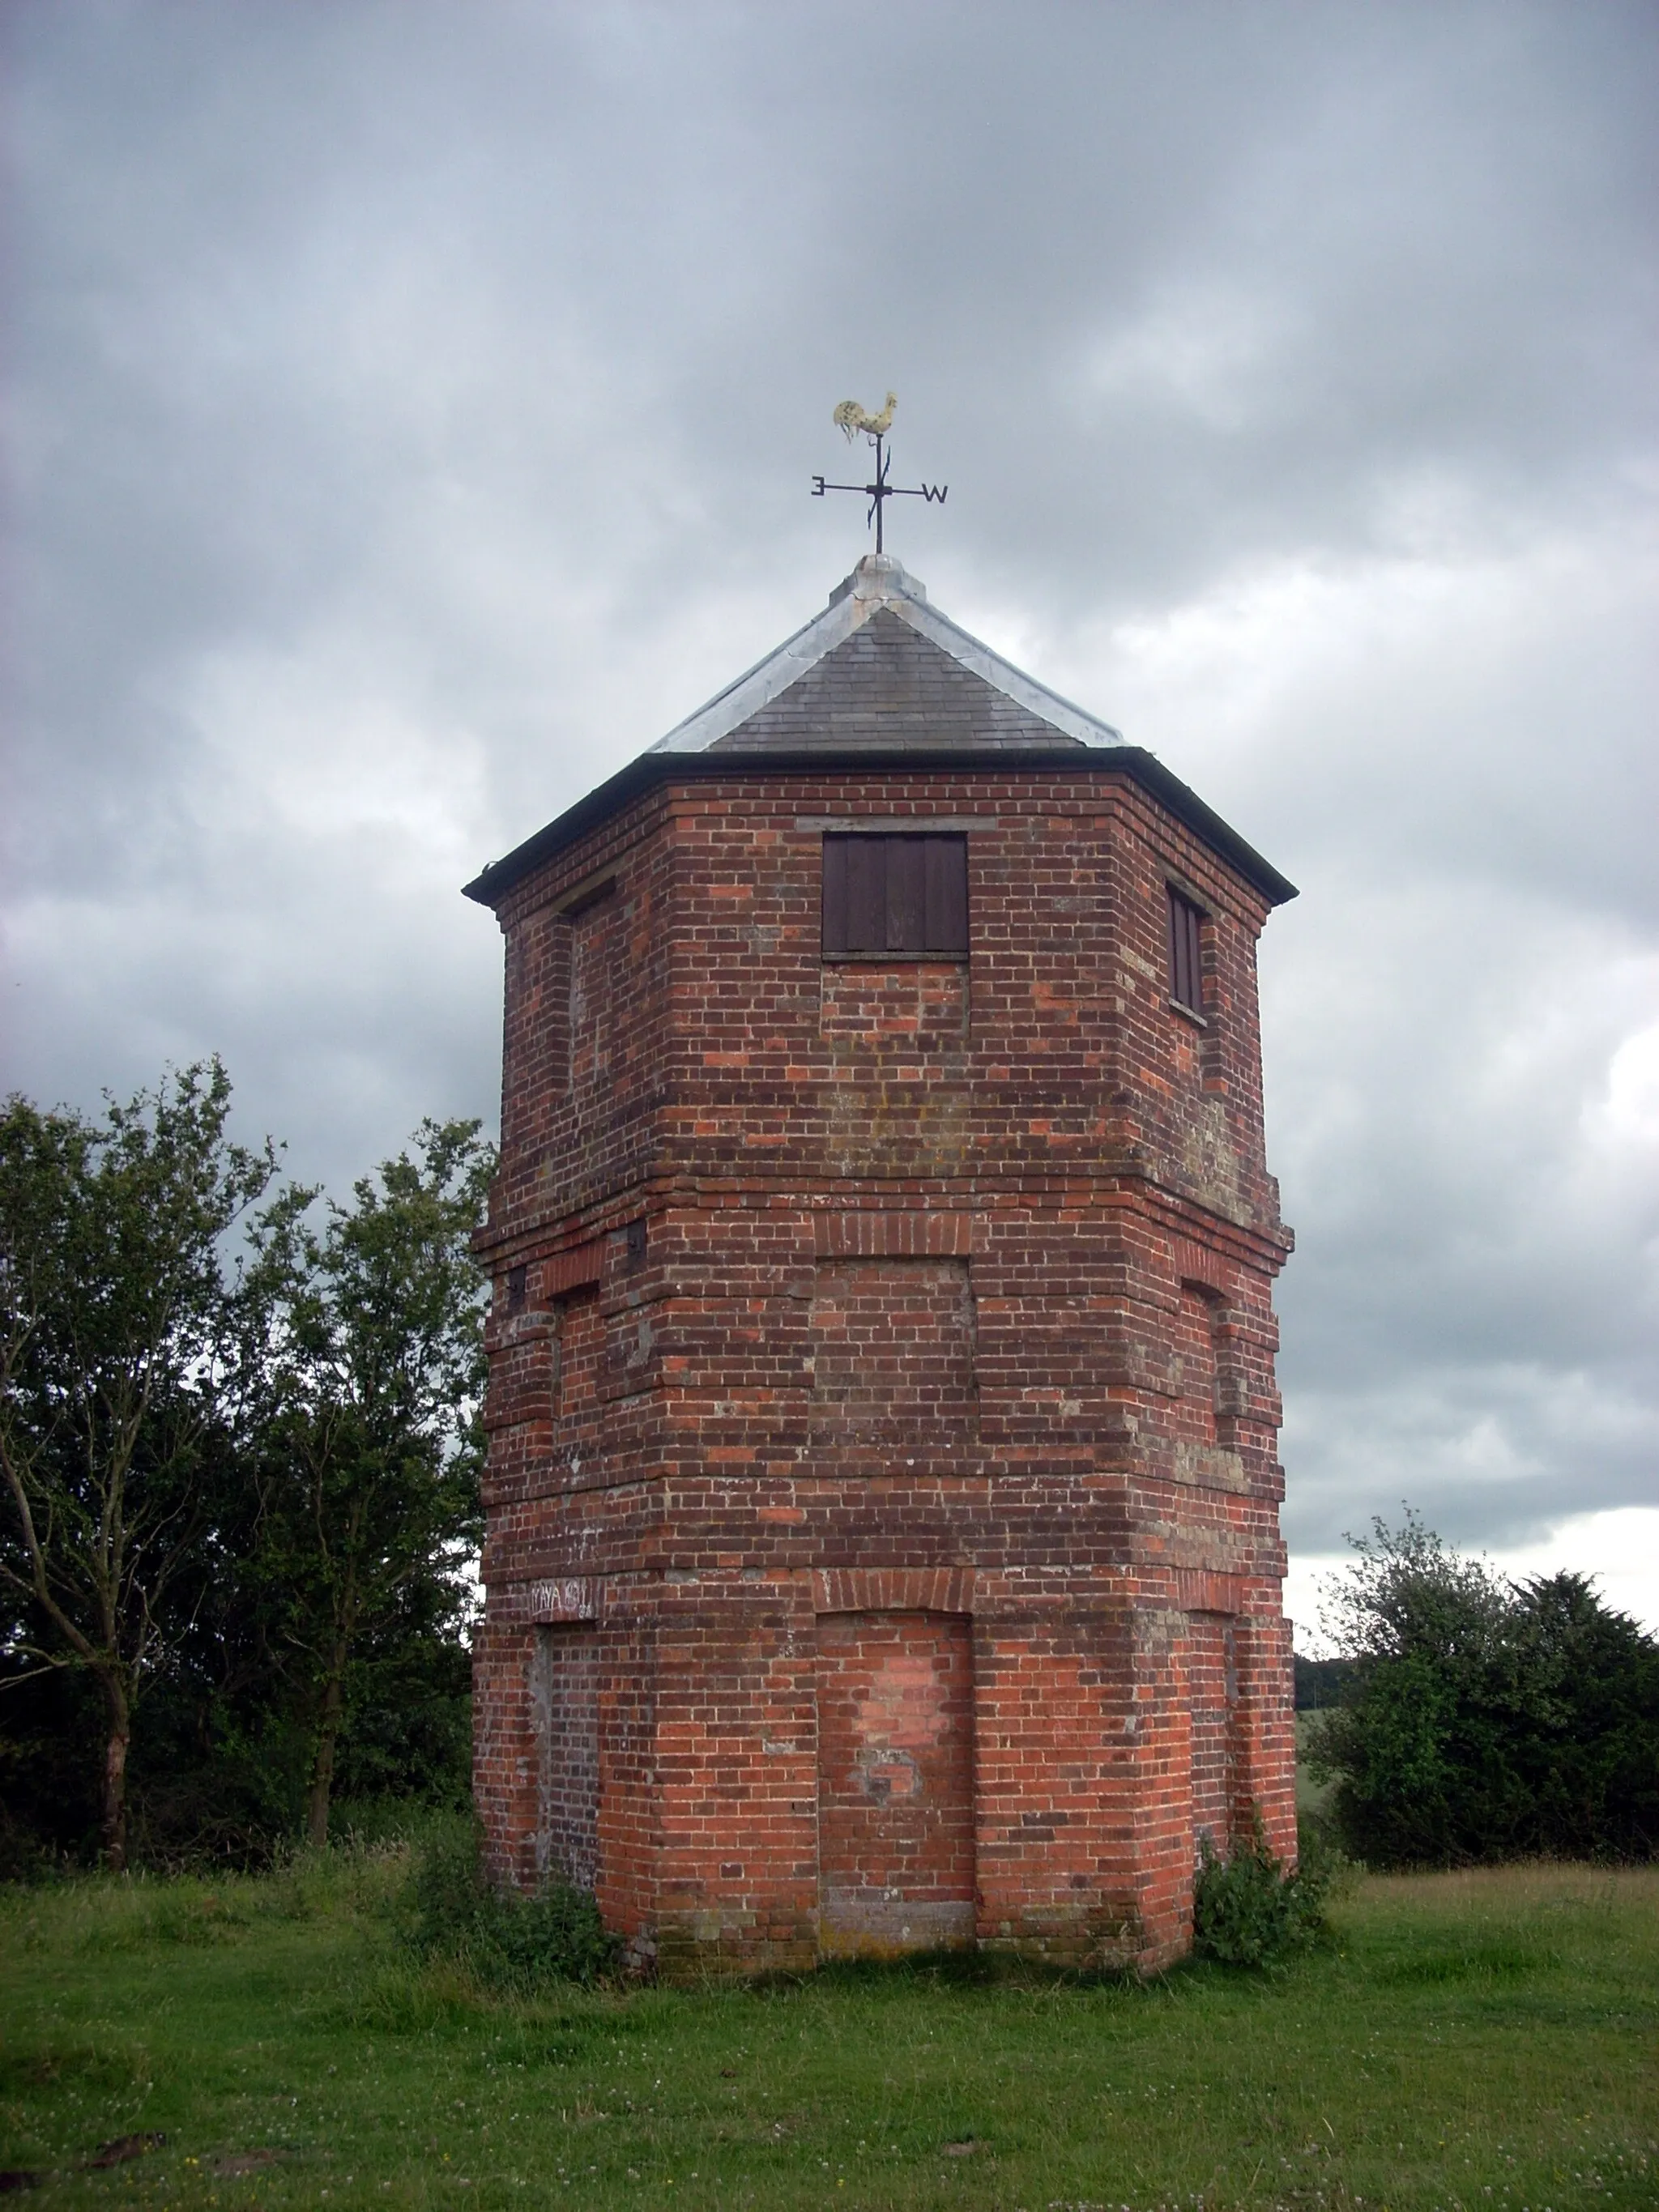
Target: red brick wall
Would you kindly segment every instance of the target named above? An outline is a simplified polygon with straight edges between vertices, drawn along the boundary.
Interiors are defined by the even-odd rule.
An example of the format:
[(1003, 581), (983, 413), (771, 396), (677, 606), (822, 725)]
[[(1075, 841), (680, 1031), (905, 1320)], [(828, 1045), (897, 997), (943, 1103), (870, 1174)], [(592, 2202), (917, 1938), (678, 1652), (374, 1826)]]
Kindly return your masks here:
[[(501, 1282), (489, 1332), (487, 1614), (477, 1656), (478, 1794), (496, 1865), (524, 1881), (556, 1851), (543, 1777), (554, 1771), (533, 1693), (537, 1623), (580, 1581), (597, 1672), (598, 1892), (609, 1918), (659, 1963), (801, 1963), (823, 1944), (823, 1834), (852, 1809), (819, 1779), (842, 1760), (819, 1680), (848, 1620), (954, 1617), (969, 1668), (974, 1926), (980, 1938), (1079, 1957), (1170, 1957), (1185, 1943), (1198, 1830), (1262, 1813), (1275, 1849), (1294, 1849), (1271, 1281), (1288, 1248), (1263, 1156), (1254, 965), (1261, 898), (1133, 784), (1102, 764), (1081, 771), (882, 772), (733, 770), (729, 778), (664, 785), (602, 823), (508, 895), (503, 1163), (483, 1246)], [(823, 823), (869, 817), (968, 820), (970, 951), (967, 962), (823, 963), (817, 877)], [(1170, 1006), (1164, 936), (1168, 881), (1205, 905), (1203, 1022)]]
[(975, 1407), (972, 1299), (966, 1260), (889, 1257), (821, 1260), (815, 1269), (811, 1307), (811, 1442), (815, 1449), (877, 1455), (884, 1466), (896, 1454), (958, 1450), (968, 1435)]

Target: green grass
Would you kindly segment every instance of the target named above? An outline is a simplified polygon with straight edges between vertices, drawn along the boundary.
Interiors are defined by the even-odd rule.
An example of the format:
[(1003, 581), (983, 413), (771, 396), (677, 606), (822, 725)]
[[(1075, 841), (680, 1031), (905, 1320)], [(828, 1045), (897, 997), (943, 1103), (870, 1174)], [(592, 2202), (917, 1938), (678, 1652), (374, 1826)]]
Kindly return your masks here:
[[(848, 1969), (769, 1989), (562, 1994), (538, 2002), (489, 2001), (451, 1971), (412, 1969), (399, 1954), (390, 1905), (404, 1863), (389, 1849), (335, 1851), (265, 1879), (78, 1883), (0, 1896), (0, 2165), (56, 2171), (30, 2204), (232, 2208), (414, 2206), (1131, 2208), (1297, 2207), (1297, 2212), (1537, 2212), (1659, 2205), (1655, 2030), (1659, 2029), (1659, 1873), (1545, 1869), (1364, 1881), (1335, 1907), (1336, 1945), (1270, 1978), (1189, 1968), (1142, 1987)], [(103, 2172), (76, 2165), (108, 2137), (165, 2130), (166, 2145)]]

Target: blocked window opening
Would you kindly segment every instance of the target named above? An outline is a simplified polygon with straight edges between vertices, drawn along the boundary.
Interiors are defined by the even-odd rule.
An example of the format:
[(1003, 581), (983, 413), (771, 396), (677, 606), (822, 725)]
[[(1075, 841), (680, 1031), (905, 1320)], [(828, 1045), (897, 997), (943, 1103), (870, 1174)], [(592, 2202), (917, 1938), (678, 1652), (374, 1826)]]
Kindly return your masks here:
[(887, 1447), (915, 1454), (971, 1423), (975, 1405), (973, 1301), (966, 1260), (884, 1258), (828, 1261), (817, 1267), (811, 1313), (814, 1385), (811, 1415), (814, 1441), (864, 1448)]
[(975, 1856), (973, 1800), (973, 1692), (970, 1625), (966, 1616), (897, 1611), (825, 1615), (818, 1620), (817, 1663), (820, 1947), (826, 1954), (885, 1953), (971, 1942), (975, 1932)]
[(1176, 1350), (1179, 1361), (1181, 1389), (1176, 1417), (1178, 1435), (1186, 1441), (1200, 1445), (1215, 1444), (1218, 1439), (1218, 1339), (1222, 1309), (1215, 1294), (1199, 1285), (1185, 1282), (1181, 1285), (1176, 1324)]
[(962, 958), (969, 952), (967, 837), (958, 835), (831, 835), (824, 836), (823, 852), (823, 955), (827, 958)]
[(599, 1787), (599, 1653), (598, 1628), (590, 1623), (538, 1629), (532, 1674), (532, 1700), (538, 1756), (536, 1864), (538, 1875), (591, 1890), (597, 1879)]
[(611, 1070), (615, 981), (614, 971), (620, 927), (614, 882), (598, 888), (589, 899), (568, 911), (569, 994), (568, 1028), (568, 1072), (570, 1089), (575, 1092), (606, 1084)]
[(599, 1405), (605, 1347), (605, 1328), (597, 1287), (585, 1287), (558, 1300), (554, 1308), (555, 1326), (550, 1340), (553, 1413), (562, 1434), (579, 1427), (593, 1417)]
[(1190, 1728), (1191, 1803), (1194, 1856), (1202, 1837), (1207, 1834), (1216, 1852), (1225, 1856), (1235, 1840), (1237, 1760), (1238, 1688), (1235, 1625), (1229, 1616), (1196, 1613), (1189, 1616), (1188, 1691)]

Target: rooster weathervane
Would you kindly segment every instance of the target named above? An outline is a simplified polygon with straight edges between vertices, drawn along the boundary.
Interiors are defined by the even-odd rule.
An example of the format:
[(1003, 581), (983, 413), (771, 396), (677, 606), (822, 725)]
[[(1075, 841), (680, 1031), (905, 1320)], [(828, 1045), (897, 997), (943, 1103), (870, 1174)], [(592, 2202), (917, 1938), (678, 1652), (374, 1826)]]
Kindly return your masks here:
[(890, 428), (896, 404), (896, 395), (889, 391), (882, 411), (873, 415), (854, 400), (844, 400), (836, 406), (832, 418), (850, 442), (862, 433), (875, 447), (874, 482), (860, 486), (828, 482), (822, 474), (812, 477), (812, 496), (822, 496), (830, 490), (860, 493), (870, 501), (866, 525), (873, 520), (878, 556), (884, 551), (883, 507), (886, 500), (894, 496), (921, 496), (929, 503), (945, 504), (949, 485), (893, 486), (887, 478), (891, 457), (886, 453), (884, 441)]

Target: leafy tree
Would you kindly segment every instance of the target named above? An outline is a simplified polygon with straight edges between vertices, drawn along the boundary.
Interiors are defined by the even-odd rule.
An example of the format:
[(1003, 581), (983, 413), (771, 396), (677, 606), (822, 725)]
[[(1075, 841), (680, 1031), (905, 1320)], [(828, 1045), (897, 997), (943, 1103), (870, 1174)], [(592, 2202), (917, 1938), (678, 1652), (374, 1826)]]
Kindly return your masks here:
[(1429, 1651), (1449, 1660), (1488, 1651), (1505, 1610), (1505, 1585), (1484, 1562), (1466, 1560), (1452, 1550), (1408, 1508), (1398, 1531), (1374, 1518), (1370, 1537), (1347, 1539), (1357, 1556), (1345, 1576), (1326, 1582), (1321, 1613), (1322, 1630), (1350, 1662), (1396, 1660)]
[(311, 1840), (325, 1840), (343, 1733), (376, 1662), (407, 1668), (411, 1643), (447, 1641), (456, 1650), (469, 1598), (466, 1570), (483, 1530), (479, 1492), (484, 1286), (470, 1248), (495, 1162), (475, 1121), (426, 1122), (407, 1151), (356, 1183), (351, 1206), (330, 1205), (320, 1229), (307, 1219), (315, 1193), (292, 1191), (261, 1225), (256, 1280), (270, 1325), (261, 1355), (265, 1379), (257, 1455), (262, 1528), (252, 1574), (279, 1652), (303, 1699), (311, 1742), (305, 1824)]
[(1528, 1791), (1531, 1820), (1523, 1833), (1526, 1848), (1571, 1855), (1648, 1858), (1659, 1850), (1659, 1643), (1627, 1616), (1602, 1604), (1586, 1577), (1565, 1571), (1522, 1583), (1515, 1593), (1512, 1632), (1530, 1691), (1514, 1753)]
[(33, 1664), (14, 1640), (0, 1654), (0, 1881), (27, 1878), (79, 1851), (98, 1831), (99, 1808), (96, 1780), (102, 1724), (101, 1701), (90, 1678), (82, 1672)]
[(171, 1584), (167, 1625), (172, 1650), (168, 1668), (154, 1683), (135, 1725), (130, 1770), (131, 1849), (135, 1863), (261, 1865), (278, 1837), (291, 1836), (298, 1826), (308, 1745), (255, 1571), (260, 1533), (257, 1456), (264, 1376), (250, 1363), (234, 1424), (202, 1470), (204, 1517), (198, 1538)]
[(1659, 1838), (1659, 1645), (1629, 1619), (1604, 1606), (1586, 1578), (1567, 1573), (1516, 1584), (1451, 1551), (1410, 1511), (1397, 1531), (1376, 1521), (1370, 1537), (1352, 1540), (1358, 1559), (1329, 1593), (1322, 1625), (1353, 1668), (1343, 1705), (1322, 1717), (1312, 1748), (1316, 1767), (1337, 1781), (1333, 1808), (1347, 1848), (1376, 1865), (1469, 1863), (1535, 1854), (1650, 1856)]
[(121, 1869), (127, 1853), (127, 1763), (136, 1706), (171, 1654), (170, 1603), (176, 1582), (200, 1542), (206, 1512), (202, 1470), (222, 1442), (244, 1332), (220, 1256), (225, 1232), (263, 1197), (276, 1170), (272, 1147), (254, 1153), (227, 1139), (231, 1085), (217, 1060), (187, 1068), (123, 1104), (110, 1099), (101, 1122), (13, 1096), (0, 1109), (0, 1585), (10, 1601), (3, 1623), (9, 1680), (44, 1669), (74, 1669), (96, 1685), (103, 1744), (100, 1826), (106, 1863)]

